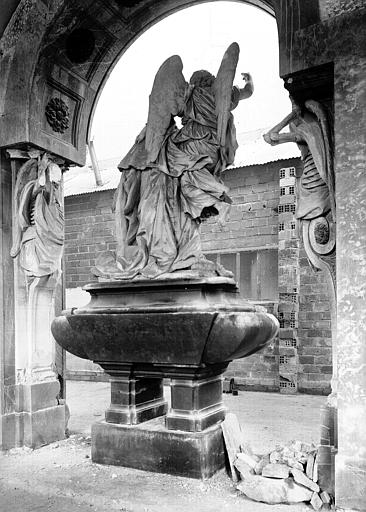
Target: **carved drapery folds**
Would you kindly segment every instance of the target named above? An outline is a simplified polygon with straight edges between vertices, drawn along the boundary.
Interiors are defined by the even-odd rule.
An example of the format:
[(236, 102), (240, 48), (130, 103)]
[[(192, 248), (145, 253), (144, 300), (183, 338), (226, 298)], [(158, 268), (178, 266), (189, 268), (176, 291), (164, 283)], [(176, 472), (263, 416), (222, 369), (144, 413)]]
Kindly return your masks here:
[(61, 176), (61, 169), (50, 157), (46, 152), (42, 157), (39, 152), (32, 155), (21, 167), (17, 175), (14, 193), (15, 204), (14, 225), (14, 236), (11, 254), (13, 258), (19, 257), (19, 262), (27, 280), (49, 276), (57, 277), (61, 270), (61, 261), (64, 237), (64, 217), (62, 203), (62, 196), (60, 188)]
[[(311, 265), (318, 270), (325, 270), (329, 272), (333, 283), (333, 290), (335, 290), (335, 220), (335, 187), (333, 161), (333, 145), (332, 124), (329, 113), (319, 101), (307, 100), (301, 105), (292, 98), (293, 111), (263, 137), (271, 145), (288, 142), (296, 142), (300, 150), (303, 163), (303, 172), (299, 180), (297, 191), (297, 203), (295, 217), (301, 221), (304, 246)], [(289, 126), (290, 132), (279, 133), (287, 126)]]

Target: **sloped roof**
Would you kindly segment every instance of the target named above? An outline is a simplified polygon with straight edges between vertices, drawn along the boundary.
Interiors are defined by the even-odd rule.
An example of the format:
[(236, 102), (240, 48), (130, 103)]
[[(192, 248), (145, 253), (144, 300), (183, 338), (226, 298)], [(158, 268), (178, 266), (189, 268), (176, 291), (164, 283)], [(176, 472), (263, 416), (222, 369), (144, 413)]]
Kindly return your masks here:
[[(271, 146), (265, 142), (262, 135), (269, 130), (265, 128), (237, 134), (237, 138), (239, 146), (236, 152), (234, 164), (228, 168), (232, 168), (247, 167), (253, 165), (261, 165), (271, 162), (299, 157), (300, 153), (295, 143), (280, 144), (276, 146)], [(118, 185), (120, 177), (120, 171), (116, 168), (121, 159), (122, 156), (107, 159), (99, 161), (99, 166), (103, 184), (102, 186), (97, 186), (95, 180), (94, 173), (91, 164), (81, 167), (74, 167), (65, 173), (64, 178), (64, 187), (65, 197), (108, 190), (116, 189)]]
[(263, 134), (269, 131), (269, 127), (256, 130), (237, 134), (237, 139), (239, 146), (236, 152), (234, 164), (229, 168), (247, 167), (253, 165), (261, 165), (266, 163), (300, 157), (300, 152), (296, 144), (292, 143), (288, 143), (280, 144), (276, 146), (272, 146), (265, 142), (263, 138)]

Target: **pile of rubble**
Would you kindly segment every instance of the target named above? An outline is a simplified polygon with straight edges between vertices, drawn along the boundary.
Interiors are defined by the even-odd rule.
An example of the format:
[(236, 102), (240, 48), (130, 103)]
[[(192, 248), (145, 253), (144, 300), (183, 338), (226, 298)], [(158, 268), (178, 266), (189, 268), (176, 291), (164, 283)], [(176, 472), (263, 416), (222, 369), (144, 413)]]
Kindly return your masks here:
[(253, 500), (271, 504), (309, 502), (315, 510), (325, 510), (331, 508), (331, 498), (327, 492), (319, 488), (318, 481), (317, 447), (307, 444), (299, 441), (294, 441), (286, 445), (277, 446), (275, 450), (265, 455), (255, 455), (247, 444), (243, 440), (241, 430), (235, 415), (229, 414), (223, 424), (223, 432), (231, 468), (232, 478), (237, 485), (237, 489)]

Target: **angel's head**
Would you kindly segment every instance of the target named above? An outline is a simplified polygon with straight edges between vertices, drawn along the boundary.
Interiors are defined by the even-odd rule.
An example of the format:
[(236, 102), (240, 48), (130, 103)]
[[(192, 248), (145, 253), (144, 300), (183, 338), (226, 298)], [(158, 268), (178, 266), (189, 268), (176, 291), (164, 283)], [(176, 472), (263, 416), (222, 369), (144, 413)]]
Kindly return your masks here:
[(197, 87), (208, 88), (212, 86), (215, 80), (215, 78), (212, 74), (205, 70), (198, 70), (200, 71), (195, 71), (192, 75), (190, 79), (190, 84)]

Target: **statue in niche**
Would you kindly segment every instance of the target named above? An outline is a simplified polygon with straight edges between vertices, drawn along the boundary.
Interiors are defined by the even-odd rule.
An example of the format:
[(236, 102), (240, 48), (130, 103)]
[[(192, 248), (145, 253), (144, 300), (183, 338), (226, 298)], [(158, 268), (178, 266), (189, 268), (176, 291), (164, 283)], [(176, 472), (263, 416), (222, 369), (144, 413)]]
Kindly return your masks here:
[[(313, 100), (306, 100), (302, 108), (291, 96), (292, 112), (266, 134), (264, 136), (265, 141), (272, 145), (289, 142), (296, 142), (300, 150), (303, 163), (303, 172), (300, 178), (297, 189), (297, 201), (295, 217), (302, 221), (303, 241), (310, 262), (315, 269), (326, 269), (330, 272), (334, 288), (335, 284), (335, 231), (334, 227), (335, 219), (335, 183), (333, 163), (333, 139), (327, 113), (323, 106), (318, 102)], [(287, 126), (289, 126), (290, 132), (279, 133)]]
[(30, 158), (21, 168), (18, 174), (14, 192), (16, 205), (14, 242), (10, 253), (13, 258), (19, 257), (19, 263), (25, 275), (28, 287), (36, 279), (48, 278), (52, 276), (57, 280), (61, 270), (61, 262), (64, 238), (64, 218), (62, 204), (62, 198), (60, 189), (61, 171), (60, 167), (50, 159), (49, 155), (45, 154), (36, 158)]
[[(147, 124), (137, 137), (133, 146), (120, 163), (121, 178), (114, 201), (117, 247), (116, 254), (107, 253), (98, 259), (94, 272), (100, 278), (123, 279), (164, 277), (182, 271), (188, 276), (207, 275), (232, 275), (224, 269), (205, 259), (201, 249), (199, 227), (202, 220), (218, 213), (219, 204), (231, 202), (227, 188), (220, 180), (220, 173), (233, 162), (237, 146), (232, 111), (240, 101), (252, 95), (253, 87), (251, 76), (243, 72), (244, 87), (240, 88), (233, 85), (239, 54), (239, 46), (233, 42), (225, 53), (216, 77), (204, 70), (194, 72), (188, 84), (182, 73), (183, 65), (180, 56), (172, 56), (165, 61), (157, 72), (149, 99), (149, 110)], [(175, 116), (181, 117), (181, 128), (175, 123)]]

